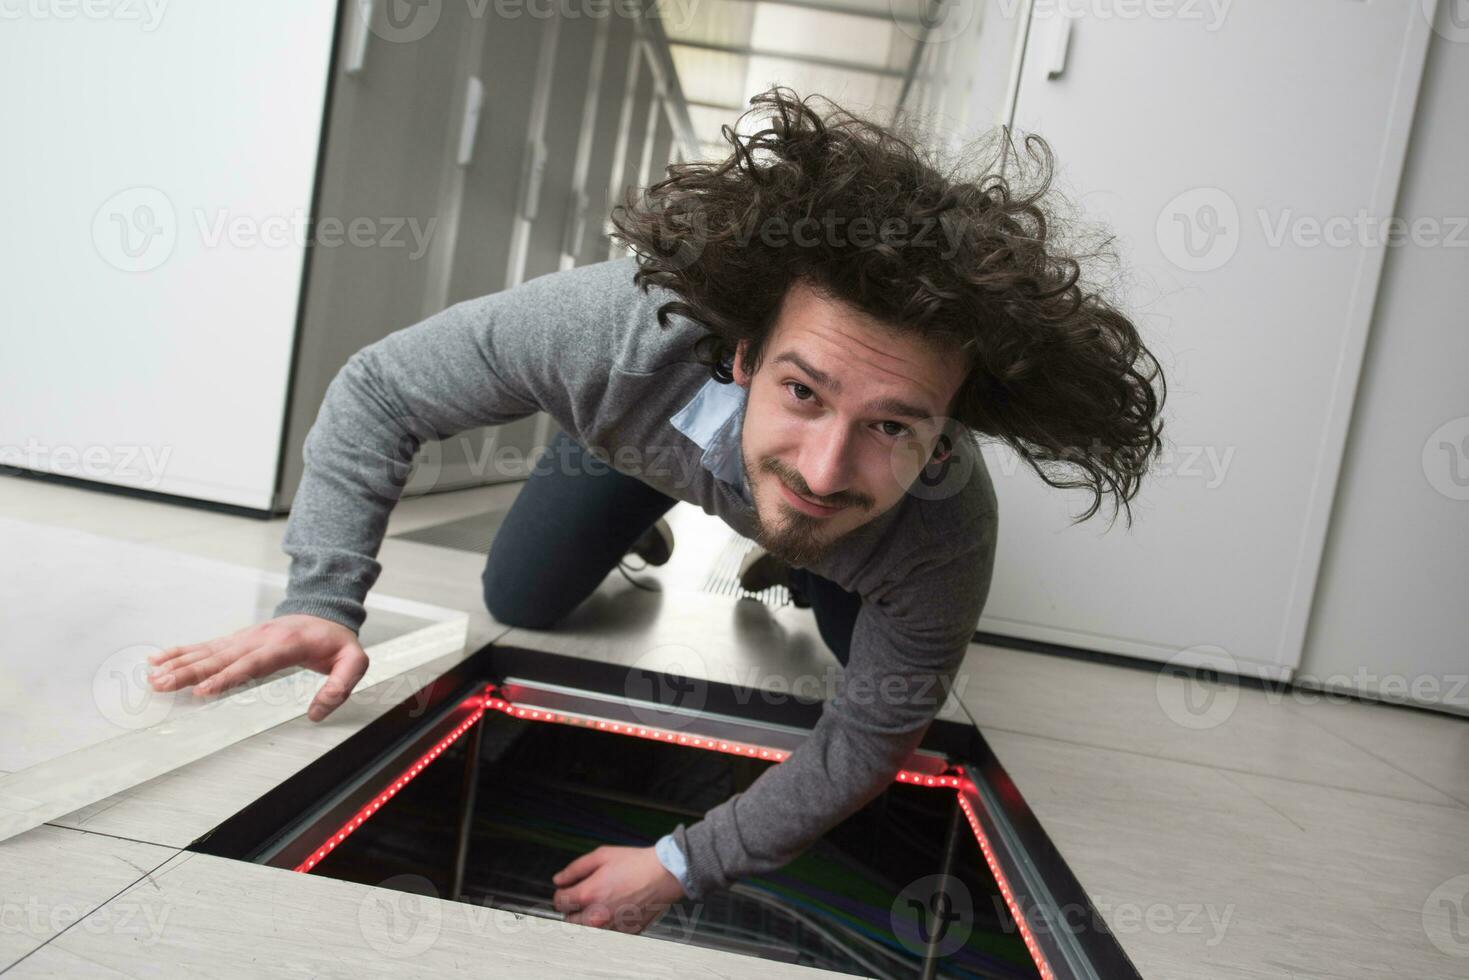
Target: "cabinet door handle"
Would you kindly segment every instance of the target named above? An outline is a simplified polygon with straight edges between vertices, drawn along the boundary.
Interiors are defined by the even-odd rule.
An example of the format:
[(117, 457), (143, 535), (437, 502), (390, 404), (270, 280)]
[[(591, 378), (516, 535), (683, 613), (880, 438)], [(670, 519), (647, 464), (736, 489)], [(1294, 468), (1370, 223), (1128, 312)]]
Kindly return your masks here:
[(585, 235), (586, 216), (590, 199), (585, 192), (574, 189), (568, 197), (567, 218), (563, 231), (562, 253), (576, 257)]
[(353, 0), (352, 5), (356, 11), (347, 45), (347, 58), (344, 71), (348, 75), (355, 76), (361, 74), (364, 68), (370, 37), (370, 23), (374, 10), (375, 0)]
[(1053, 35), (1047, 78), (1053, 80), (1061, 77), (1065, 70), (1074, 15), (1063, 8), (1059, 12), (1059, 23)]
[(459, 144), (456, 162), (461, 167), (468, 167), (472, 161), (483, 103), (484, 85), (478, 77), (470, 76), (467, 81), (464, 110), (461, 126)]
[(532, 138), (526, 142), (521, 171), (521, 199), (519, 211), (522, 217), (529, 221), (534, 221), (537, 215), (543, 174), (546, 161), (546, 146), (540, 139)]

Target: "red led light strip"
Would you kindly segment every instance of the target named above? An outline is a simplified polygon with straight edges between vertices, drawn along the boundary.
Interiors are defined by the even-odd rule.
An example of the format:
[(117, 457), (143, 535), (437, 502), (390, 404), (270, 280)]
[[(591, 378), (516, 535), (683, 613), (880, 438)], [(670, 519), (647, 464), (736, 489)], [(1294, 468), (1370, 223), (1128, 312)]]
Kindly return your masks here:
[[(777, 762), (783, 761), (790, 755), (789, 751), (749, 743), (703, 737), (641, 725), (629, 724), (517, 705), (505, 699), (486, 693), (485, 707), (517, 718), (573, 725), (674, 744)], [(895, 776), (896, 782), (933, 787), (960, 788), (962, 777), (958, 775), (932, 775), (901, 769)]]
[[(788, 751), (742, 742), (709, 738), (585, 716), (566, 714), (514, 704), (493, 694), (494, 685), (488, 685), (483, 694), (468, 698), (462, 706), (475, 706), (475, 712), (431, 748), (370, 802), (364, 806), (305, 860), (293, 869), (299, 872), (308, 872), (437, 757), (481, 719), (487, 710), (495, 710), (516, 718), (571, 725), (776, 762), (784, 761), (789, 755)], [(960, 788), (962, 775), (932, 775), (901, 769), (894, 778), (898, 782), (929, 787)]]
[(998, 863), (988, 840), (980, 826), (978, 819), (962, 790), (957, 794), (957, 800), (965, 815), (979, 845), (989, 869), (997, 884), (1014, 920), (1018, 925), (1028, 952), (1038, 967), (1043, 980), (1055, 980), (1055, 975), (1038, 945), (1028, 922), (1020, 909), (1007, 879)]
[[(607, 720), (524, 707), (493, 695), (495, 685), (488, 685), (482, 695), (473, 695), (460, 707), (474, 707), (474, 712), (435, 744), (348, 821), (308, 858), (291, 869), (306, 874), (385, 804), (469, 730), (490, 710), (499, 711), (512, 717), (580, 726), (645, 739), (772, 761), (782, 763), (791, 753), (745, 742), (732, 742)], [(1056, 980), (1056, 975), (1046, 960), (1005, 876), (975, 813), (964, 793), (964, 770), (959, 767), (959, 776), (929, 776), (904, 768), (895, 778), (895, 782), (918, 786), (936, 786), (960, 790), (955, 795), (995, 880), (1033, 960), (1040, 969), (1041, 980)]]
[[(363, 807), (309, 857), (292, 869), (298, 872), (308, 872), (482, 718), (487, 710), (496, 710), (516, 718), (573, 725), (687, 746), (779, 762), (790, 756), (787, 751), (745, 743), (713, 739), (582, 716), (570, 715), (518, 705), (493, 695), (494, 685), (488, 685), (483, 695), (468, 698), (462, 706), (475, 706), (474, 712), (419, 758), (369, 803)], [(1022, 935), (1026, 947), (1044, 980), (1056, 980), (1044, 956), (964, 792), (963, 771), (960, 767), (958, 775), (931, 775), (900, 769), (894, 781), (908, 784), (957, 789), (956, 798), (966, 817), (987, 864)]]
[(436, 758), (483, 717), (485, 710), (482, 697), (477, 696), (466, 700), (464, 706), (478, 705), (474, 713), (454, 729), (417, 760), (384, 790), (375, 796), (373, 800), (362, 808), (308, 858), (292, 869), (299, 872), (308, 872), (334, 849)]

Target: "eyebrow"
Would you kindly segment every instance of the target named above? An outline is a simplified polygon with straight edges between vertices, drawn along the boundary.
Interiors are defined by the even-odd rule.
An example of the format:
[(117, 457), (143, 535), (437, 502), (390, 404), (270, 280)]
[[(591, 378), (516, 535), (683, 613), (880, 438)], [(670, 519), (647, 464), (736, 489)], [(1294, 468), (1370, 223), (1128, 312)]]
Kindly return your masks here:
[[(886, 397), (867, 404), (867, 410), (921, 421), (934, 417), (934, 413), (898, 398)], [(791, 363), (807, 374), (818, 384), (837, 394), (841, 394), (841, 384), (831, 376), (813, 367), (793, 351), (785, 351), (773, 358), (772, 363)]]

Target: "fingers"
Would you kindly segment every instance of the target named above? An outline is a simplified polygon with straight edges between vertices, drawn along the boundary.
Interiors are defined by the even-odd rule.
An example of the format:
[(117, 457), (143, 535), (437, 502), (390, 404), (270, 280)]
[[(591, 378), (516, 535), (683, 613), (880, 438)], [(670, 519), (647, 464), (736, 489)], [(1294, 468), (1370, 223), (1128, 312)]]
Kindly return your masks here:
[(558, 886), (568, 886), (577, 883), (599, 867), (605, 858), (605, 851), (600, 847), (577, 858), (553, 876), (552, 883)]
[(195, 644), (172, 648), (150, 656), (147, 660), (157, 667), (149, 675), (149, 679), (155, 688), (159, 687), (160, 682), (181, 668), (213, 654), (219, 641), (211, 641), (207, 643)]
[(189, 653), (177, 658), (166, 667), (149, 675), (149, 680), (154, 688), (161, 691), (178, 690), (205, 680), (255, 648), (255, 644), (241, 641), (231, 643), (223, 641), (212, 641)]
[(555, 909), (563, 914), (567, 922), (601, 928), (607, 926), (613, 919), (611, 910), (605, 903), (594, 899), (597, 890), (592, 876), (606, 861), (610, 851), (605, 847), (600, 847), (577, 858), (553, 876), (553, 883), (559, 886), (553, 895), (552, 902)]
[(565, 916), (565, 921), (571, 923), (585, 925), (597, 928), (604, 928), (612, 922), (612, 916), (610, 910), (604, 905), (599, 903), (591, 906), (583, 911), (570, 913)]
[(555, 890), (552, 899), (553, 906), (557, 911), (569, 916), (582, 911), (587, 901), (585, 890), (574, 888), (564, 888)]
[(181, 645), (165, 649), (147, 657), (147, 662), (155, 666), (166, 666), (172, 670), (197, 661), (203, 658), (226, 650), (230, 647), (245, 644), (254, 645), (254, 638), (248, 635), (249, 630), (241, 630), (227, 636), (214, 638), (200, 643)]
[(333, 662), (329, 676), (318, 691), (307, 712), (308, 718), (314, 722), (322, 720), (332, 713), (349, 695), (364, 675), (368, 667), (368, 660), (364, 652), (356, 644), (343, 648)]
[(563, 913), (565, 921), (601, 928), (612, 922), (613, 916), (610, 908), (603, 902), (592, 900), (588, 891), (585, 887), (570, 889), (558, 889), (553, 896), (553, 907), (558, 911)]
[(283, 665), (286, 652), (279, 649), (262, 646), (253, 649), (226, 664), (213, 675), (195, 685), (194, 694), (199, 696), (220, 695), (252, 679), (269, 675)]
[(147, 659), (150, 664), (159, 665), (169, 662), (182, 655), (204, 649), (208, 644), (197, 644), (185, 645), (172, 647), (151, 655)]
[[(564, 917), (565, 922), (600, 928), (609, 928), (615, 931), (633, 934), (640, 934), (667, 911), (666, 906), (652, 909), (631, 903), (620, 905), (616, 914), (606, 902), (592, 901), (565, 912)], [(574, 900), (566, 899), (568, 905)]]
[(328, 675), (307, 709), (309, 719), (320, 722), (342, 704), (367, 672), (368, 658), (353, 636), (348, 641), (323, 631), (274, 630), (256, 628), (203, 643), (174, 647), (152, 655), (147, 659), (158, 667), (147, 678), (154, 689), (161, 692), (174, 691), (193, 686), (196, 697), (223, 694), (249, 681), (301, 664)]

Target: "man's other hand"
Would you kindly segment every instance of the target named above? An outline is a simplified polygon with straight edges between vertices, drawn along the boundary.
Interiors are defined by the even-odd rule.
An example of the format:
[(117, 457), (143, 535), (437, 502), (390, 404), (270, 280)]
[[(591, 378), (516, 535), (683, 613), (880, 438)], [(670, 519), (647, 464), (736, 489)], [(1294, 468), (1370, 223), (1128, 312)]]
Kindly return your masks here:
[(685, 896), (681, 883), (659, 863), (654, 847), (601, 846), (575, 860), (553, 876), (552, 881), (557, 887), (553, 897), (554, 908), (565, 914), (565, 921), (630, 933), (639, 933)]
[(307, 710), (311, 721), (322, 721), (344, 701), (368, 669), (368, 658), (351, 629), (330, 620), (305, 614), (290, 614), (202, 643), (169, 648), (147, 659), (155, 668), (149, 675), (149, 682), (156, 692), (178, 691), (193, 684), (196, 696), (221, 694), (249, 680), (263, 677), (289, 667), (300, 666), (328, 675)]

